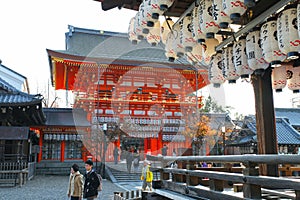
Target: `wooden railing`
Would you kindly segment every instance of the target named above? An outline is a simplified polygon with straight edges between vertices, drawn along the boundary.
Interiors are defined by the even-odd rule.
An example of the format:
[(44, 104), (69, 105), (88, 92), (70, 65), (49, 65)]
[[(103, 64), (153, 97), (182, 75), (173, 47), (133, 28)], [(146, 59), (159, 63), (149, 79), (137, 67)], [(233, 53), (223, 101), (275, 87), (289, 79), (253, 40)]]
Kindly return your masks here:
[[(262, 199), (263, 192), (273, 193), (289, 199), (300, 199), (300, 180), (295, 177), (279, 177), (263, 176), (259, 175), (259, 164), (278, 165), (283, 165), (279, 169), (279, 171), (288, 172), (289, 176), (292, 169), (298, 170), (298, 167), (291, 167), (291, 165), (296, 165), (300, 164), (300, 155), (258, 155), (204, 156), (186, 156), (172, 157), (168, 156), (164, 157), (160, 156), (152, 156), (148, 155), (146, 159), (156, 162), (160, 162), (160, 167), (153, 167), (152, 170), (161, 172), (161, 184), (163, 188), (198, 198), (219, 199)], [(196, 166), (201, 162), (211, 163), (215, 163), (220, 167), (200, 167)], [(171, 168), (169, 164), (175, 161), (177, 162), (177, 168)], [(234, 163), (241, 163), (243, 167), (232, 167)], [(294, 194), (285, 193), (286, 189), (294, 191)], [(172, 179), (169, 178), (171, 174)]]
[(142, 198), (142, 191), (140, 190), (137, 190), (135, 191), (118, 192), (114, 192), (114, 196), (113, 200), (141, 200)]

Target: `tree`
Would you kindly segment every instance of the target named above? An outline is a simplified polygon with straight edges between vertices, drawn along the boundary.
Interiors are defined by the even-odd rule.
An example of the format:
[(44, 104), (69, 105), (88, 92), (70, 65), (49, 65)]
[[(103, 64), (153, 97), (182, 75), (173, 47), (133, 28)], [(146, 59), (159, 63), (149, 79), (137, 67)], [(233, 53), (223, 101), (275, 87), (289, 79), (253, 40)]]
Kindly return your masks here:
[[(208, 96), (204, 101), (202, 108), (201, 107), (200, 112), (205, 113), (226, 113), (226, 111), (222, 106), (217, 104), (217, 102), (213, 100), (211, 96)], [(226, 107), (229, 108), (231, 107)]]

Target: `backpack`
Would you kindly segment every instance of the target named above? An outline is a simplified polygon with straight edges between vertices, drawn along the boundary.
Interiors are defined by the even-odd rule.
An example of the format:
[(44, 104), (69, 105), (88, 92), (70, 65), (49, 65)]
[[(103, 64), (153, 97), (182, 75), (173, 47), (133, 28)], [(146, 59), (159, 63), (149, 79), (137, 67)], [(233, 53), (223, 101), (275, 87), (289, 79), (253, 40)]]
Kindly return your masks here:
[(100, 174), (96, 173), (100, 184), (99, 185), (97, 189), (98, 191), (102, 191), (102, 176)]

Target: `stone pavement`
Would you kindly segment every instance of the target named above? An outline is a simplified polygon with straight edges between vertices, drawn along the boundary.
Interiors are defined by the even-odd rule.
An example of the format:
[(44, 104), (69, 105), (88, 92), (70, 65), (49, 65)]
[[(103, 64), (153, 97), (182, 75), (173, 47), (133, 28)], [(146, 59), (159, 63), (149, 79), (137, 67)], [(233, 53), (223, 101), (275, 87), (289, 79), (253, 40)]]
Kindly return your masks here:
[[(0, 188), (0, 200), (41, 200), (68, 200), (67, 194), (68, 180), (69, 176), (37, 176), (32, 180), (28, 181), (23, 187), (15, 186), (17, 187), (10, 187)], [(114, 184), (107, 180), (103, 180), (103, 189), (102, 194), (98, 195), (98, 199), (105, 200), (111, 200), (115, 191), (121, 191), (119, 192), (125, 191), (125, 189)]]

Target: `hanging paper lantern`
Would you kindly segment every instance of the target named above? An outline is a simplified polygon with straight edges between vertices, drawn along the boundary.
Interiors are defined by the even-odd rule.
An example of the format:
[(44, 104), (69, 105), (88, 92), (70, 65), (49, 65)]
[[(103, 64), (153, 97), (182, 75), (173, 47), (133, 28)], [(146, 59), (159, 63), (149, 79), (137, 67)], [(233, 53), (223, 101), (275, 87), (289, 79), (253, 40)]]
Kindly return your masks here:
[(212, 9), (214, 20), (220, 27), (221, 28), (226, 29), (232, 21), (228, 15), (223, 11), (222, 2), (224, 0), (213, 0), (213, 5)]
[(143, 16), (147, 22), (147, 26), (149, 27), (153, 27), (156, 22), (157, 22), (159, 18), (159, 14), (160, 15), (164, 13), (160, 10), (158, 3), (157, 5), (157, 0), (145, 0), (143, 1), (144, 7), (144, 11)]
[(175, 0), (156, 0), (159, 7), (161, 11), (165, 12), (168, 8), (172, 6)]
[(185, 51), (184, 47), (181, 43), (180, 34), (180, 27), (179, 23), (175, 24), (174, 24), (172, 33), (173, 33), (175, 39), (173, 43), (173, 47), (171, 48), (173, 48), (175, 52), (177, 57), (180, 57), (184, 56)]
[(205, 63), (205, 64), (209, 64), (210, 62), (211, 56), (216, 53), (215, 48), (219, 43), (219, 41), (215, 38), (208, 38), (203, 45), (204, 45), (203, 50), (203, 59)]
[(135, 32), (138, 39), (139, 40), (141, 40), (145, 38), (149, 32), (149, 30), (146, 26), (146, 21), (143, 20), (140, 15), (140, 12), (137, 12), (136, 17), (135, 15), (134, 31)]
[(167, 37), (165, 48), (165, 54), (168, 59), (170, 62), (174, 62), (175, 60), (176, 58), (177, 60), (177, 56), (173, 48), (173, 44), (175, 41), (175, 37), (173, 33), (171, 32), (170, 31)]
[(192, 25), (191, 29), (192, 29), (193, 38), (199, 43), (205, 42), (205, 37), (206, 39), (205, 33), (204, 35), (200, 28), (199, 19), (199, 12), (200, 12), (199, 10), (200, 6), (195, 6), (192, 12), (191, 21), (192, 21)]
[(297, 23), (297, 9), (295, 4), (291, 4), (293, 5), (287, 5), (280, 13), (277, 19), (277, 25), (278, 41), (279, 49), (284, 53), (287, 55), (287, 59), (295, 59), (299, 58), (298, 53), (300, 49), (300, 42), (298, 34)]
[(128, 31), (128, 37), (131, 42), (133, 43), (131, 44), (136, 44), (141, 40), (138, 40), (137, 36), (134, 30), (135, 18), (136, 17), (132, 17), (129, 24)]
[(228, 83), (236, 83), (236, 81), (239, 77), (239, 76), (236, 71), (236, 69), (234, 65), (233, 50), (233, 44), (229, 44), (224, 50), (222, 55), (224, 76), (227, 81), (228, 79)]
[(229, 17), (230, 15), (230, 19), (234, 21), (234, 22), (239, 21), (242, 15), (246, 12), (247, 8), (244, 3), (244, 1), (236, 0), (221, 0), (223, 1), (222, 6), (223, 6), (223, 10)]
[(214, 87), (218, 87), (225, 82), (225, 78), (224, 78), (222, 69), (223, 69), (222, 57), (222, 53), (223, 52), (219, 51), (218, 52), (213, 55), (212, 54), (211, 60), (209, 64), (209, 79), (210, 83), (212, 83)]
[(233, 48), (233, 52), (234, 64), (236, 69), (237, 75), (238, 73), (241, 77), (242, 78), (249, 78), (249, 75), (253, 73), (253, 71), (248, 65), (246, 50), (246, 38), (247, 37), (243, 36), (239, 38), (239, 40), (234, 42)]
[(207, 39), (208, 38), (213, 38), (215, 33), (217, 33), (218, 32), (220, 28), (218, 24), (214, 21), (212, 10), (212, 0), (201, 0), (199, 4), (199, 12), (200, 28), (204, 35), (205, 33)]
[(281, 66), (281, 62), (286, 59), (286, 55), (281, 52), (278, 45), (277, 34), (277, 20), (275, 17), (271, 17), (263, 24), (261, 28), (260, 33), (261, 46), (264, 60), (270, 63), (272, 67), (277, 67)]
[(193, 48), (192, 52), (188, 52), (186, 53), (187, 61), (193, 65), (200, 64), (203, 60), (203, 45), (199, 44), (196, 44)]
[(157, 45), (160, 41), (161, 37), (160, 36), (160, 23), (161, 22), (157, 21), (152, 29), (150, 29), (150, 31), (146, 38), (147, 42), (151, 44), (153, 46), (157, 46)]
[(260, 46), (260, 31), (258, 27), (257, 27), (252, 30), (254, 31), (249, 32), (246, 37), (246, 50), (248, 63), (249, 67), (253, 70), (259, 70), (257, 69), (263, 70), (265, 69), (270, 65), (263, 59), (262, 50)]
[(273, 67), (272, 74), (272, 88), (277, 92), (281, 92), (284, 87), (285, 87), (287, 82), (286, 69), (286, 65), (282, 65), (282, 66), (274, 68)]
[(161, 29), (161, 39), (164, 45), (165, 44), (166, 44), (167, 37), (169, 32), (171, 32), (172, 27), (174, 24), (174, 23), (171, 18), (167, 18), (163, 23)]
[(187, 15), (189, 16), (185, 16), (182, 21), (179, 22), (180, 28), (180, 41), (183, 46), (185, 50), (185, 52), (191, 52), (196, 43), (192, 35), (191, 26), (191, 16)]
[(287, 66), (286, 68), (287, 68), (287, 86), (291, 91), (292, 89), (293, 93), (299, 93), (300, 91), (300, 67)]

